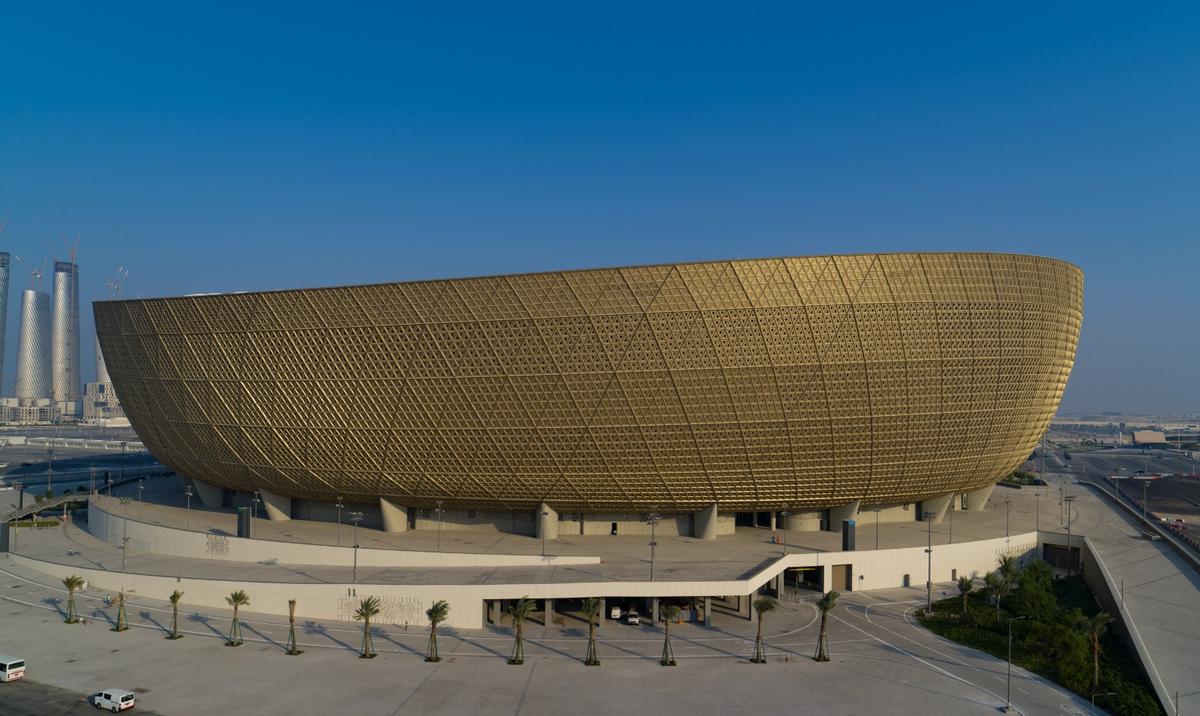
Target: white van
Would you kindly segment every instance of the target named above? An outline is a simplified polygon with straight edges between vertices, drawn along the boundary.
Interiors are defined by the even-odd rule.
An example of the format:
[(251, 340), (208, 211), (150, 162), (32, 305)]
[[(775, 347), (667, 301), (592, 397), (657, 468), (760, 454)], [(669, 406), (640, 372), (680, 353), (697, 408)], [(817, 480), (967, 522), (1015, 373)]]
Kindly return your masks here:
[(135, 696), (133, 692), (120, 689), (107, 689), (92, 695), (92, 704), (97, 708), (103, 708), (115, 713), (133, 708), (135, 704)]
[(16, 657), (0, 655), (0, 682), (6, 682), (13, 681), (24, 678), (26, 669), (25, 661)]

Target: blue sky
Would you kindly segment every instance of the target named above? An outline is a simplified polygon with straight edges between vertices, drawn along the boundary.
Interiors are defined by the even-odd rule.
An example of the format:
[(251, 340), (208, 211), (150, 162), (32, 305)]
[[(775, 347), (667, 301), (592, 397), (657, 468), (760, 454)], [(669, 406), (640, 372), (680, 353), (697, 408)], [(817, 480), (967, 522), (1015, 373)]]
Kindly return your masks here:
[[(998, 250), (1044, 254), (1071, 260), (1085, 269), (1087, 297), (1083, 337), (1063, 410), (1200, 411), (1195, 273), (1200, 255), (1200, 6), (1193, 4), (1046, 3), (994, 6), (961, 3), (741, 6), (638, 4), (471, 6), (313, 4), (91, 4), (6, 8), (0, 28), (0, 216), (9, 218), (0, 246), (32, 262), (66, 252), (61, 236), (79, 234), (83, 298), (99, 299), (118, 264), (129, 268), (128, 296), (277, 288), (710, 258), (896, 250)], [(11, 390), (19, 291), (28, 285), (27, 267), (14, 267), (4, 388)], [(90, 376), (91, 315), (84, 311), (85, 377)]]

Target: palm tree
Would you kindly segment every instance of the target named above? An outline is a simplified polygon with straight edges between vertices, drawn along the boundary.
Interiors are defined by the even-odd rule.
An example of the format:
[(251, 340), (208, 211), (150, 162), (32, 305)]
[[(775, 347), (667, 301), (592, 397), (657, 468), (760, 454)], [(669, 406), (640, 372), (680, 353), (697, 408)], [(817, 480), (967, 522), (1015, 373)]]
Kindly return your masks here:
[(125, 606), (125, 596), (122, 590), (118, 595), (117, 601), (118, 605), (118, 613), (116, 625), (111, 629), (118, 632), (128, 630)]
[(439, 600), (434, 603), (431, 608), (426, 611), (426, 615), (430, 623), (430, 638), (427, 656), (425, 660), (428, 662), (438, 662), (441, 660), (438, 652), (437, 639), (437, 628), (439, 623), (446, 621), (450, 608), (449, 603), (443, 600)]
[(957, 583), (957, 587), (962, 600), (962, 608), (961, 613), (964, 618), (967, 614), (968, 606), (968, 598), (973, 590), (974, 584), (974, 573), (970, 576), (963, 576), (958, 578)]
[(754, 650), (754, 655), (750, 662), (759, 664), (766, 663), (765, 652), (765, 646), (762, 635), (762, 631), (764, 620), (766, 615), (776, 610), (778, 605), (777, 600), (769, 596), (764, 596), (754, 601), (753, 606), (757, 613), (757, 632)]
[(984, 578), (985, 586), (985, 590), (989, 598), (995, 600), (996, 604), (996, 613), (997, 619), (999, 619), (1000, 603), (1000, 599), (1003, 589), (1003, 579), (998, 571), (986, 574)]
[(1099, 657), (1101, 650), (1100, 638), (1106, 633), (1108, 625), (1114, 621), (1113, 617), (1102, 611), (1097, 613), (1090, 618), (1083, 621), (1082, 625), (1088, 636), (1093, 657), (1093, 679), (1092, 688), (1093, 692), (1098, 691), (1099, 673)]
[(681, 610), (677, 605), (668, 603), (662, 606), (660, 610), (664, 621), (664, 645), (662, 655), (660, 659), (660, 665), (665, 666), (675, 666), (676, 664), (670, 639), (670, 625), (678, 616)]
[(509, 665), (522, 665), (524, 660), (523, 649), (523, 624), (533, 611), (536, 603), (527, 596), (524, 596), (509, 606), (508, 613), (513, 623), (515, 631), (515, 640), (513, 650), (508, 661)]
[(1001, 579), (1001, 591), (999, 599), (1008, 594), (1015, 588), (1017, 579), (1018, 569), (1016, 561), (1013, 557), (1005, 555), (999, 558), (997, 570)]
[(288, 655), (298, 655), (304, 652), (297, 648), (295, 633), (295, 617), (296, 599), (288, 599), (289, 613), (289, 635), (285, 653)]
[(817, 650), (815, 660), (820, 662), (829, 661), (827, 630), (827, 621), (829, 613), (833, 610), (840, 595), (837, 591), (830, 591), (824, 595), (816, 604), (821, 613), (821, 620), (818, 639)]
[(249, 605), (250, 601), (248, 596), (243, 590), (239, 590), (226, 597), (226, 602), (233, 607), (233, 616), (229, 636), (225, 644), (228, 646), (240, 646), (243, 642), (242, 634), (239, 617), (239, 607)]
[(588, 666), (592, 666), (601, 665), (597, 654), (596, 637), (596, 620), (601, 612), (601, 599), (594, 597), (589, 597), (582, 601), (582, 614), (588, 619), (589, 631), (587, 653), (584, 664)]
[(178, 590), (174, 590), (172, 594), (168, 597), (172, 607), (172, 616), (170, 633), (165, 637), (172, 640), (182, 638), (183, 635), (178, 631), (178, 609), (179, 603), (184, 593)]
[(370, 596), (361, 600), (354, 614), (356, 620), (364, 621), (363, 636), (360, 654), (360, 658), (373, 658), (377, 655), (373, 650), (373, 643), (370, 631), (370, 620), (381, 612), (381, 603), (379, 597)]
[(67, 614), (64, 621), (69, 624), (76, 624), (79, 620), (76, 610), (75, 599), (75, 593), (78, 589), (82, 588), (85, 582), (82, 578), (76, 575), (71, 575), (63, 579), (62, 582), (68, 591), (68, 597)]

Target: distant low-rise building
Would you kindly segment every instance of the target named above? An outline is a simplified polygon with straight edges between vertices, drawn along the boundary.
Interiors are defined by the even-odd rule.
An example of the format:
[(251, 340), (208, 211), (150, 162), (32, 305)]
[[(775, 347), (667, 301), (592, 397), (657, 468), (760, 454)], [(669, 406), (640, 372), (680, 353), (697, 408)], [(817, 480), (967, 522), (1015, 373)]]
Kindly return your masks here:
[(93, 382), (86, 384), (85, 389), (82, 411), (83, 420), (90, 423), (112, 426), (119, 425), (128, 425), (128, 421), (120, 404), (111, 382)]

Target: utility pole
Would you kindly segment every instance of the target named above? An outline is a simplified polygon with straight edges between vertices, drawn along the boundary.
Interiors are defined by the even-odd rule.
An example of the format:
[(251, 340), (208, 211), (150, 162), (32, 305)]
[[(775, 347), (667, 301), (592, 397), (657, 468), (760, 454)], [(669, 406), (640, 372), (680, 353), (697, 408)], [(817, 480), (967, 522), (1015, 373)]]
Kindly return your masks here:
[(1004, 501), (1006, 510), (1005, 512), (1006, 516), (1006, 520), (1005, 525), (1006, 526), (1005, 535), (1006, 539), (1008, 539), (1010, 535), (1010, 509), (1011, 501), (1008, 497)]
[(1014, 712), (1011, 703), (1011, 677), (1012, 655), (1012, 622), (1029, 618), (1024, 615), (1019, 617), (1009, 618), (1007, 623), (1008, 631), (1007, 687), (1005, 712), (1010, 713)]
[(340, 536), (341, 516), (341, 512), (345, 507), (342, 496), (338, 496), (335, 506), (337, 513), (337, 541), (339, 548), (341, 544)]
[(192, 487), (189, 483), (186, 489), (185, 493), (186, 501), (186, 519), (187, 529), (191, 530), (190, 529), (190, 501), (193, 494)]
[(649, 544), (650, 548), (650, 581), (654, 580), (655, 549), (657, 544), (656, 539), (656, 526), (661, 517), (657, 512), (652, 512), (647, 515), (646, 522), (651, 526), (651, 540)]
[(784, 519), (784, 526), (779, 529), (782, 537), (783, 546), (782, 553), (785, 557), (787, 554), (787, 534), (786, 521), (791, 513), (788, 509), (788, 505), (786, 503), (783, 510), (778, 513)]
[(932, 552), (932, 519), (936, 514), (928, 511), (923, 513), (923, 517), (927, 524), (927, 548), (925, 551), (927, 555), (927, 603), (926, 614), (932, 614), (932, 572), (931, 568)]
[[(438, 499), (437, 504), (438, 521), (437, 524), (437, 551), (440, 552), (440, 540), (443, 510), (443, 501)], [(543, 556), (544, 554), (544, 545), (543, 547)]]
[(875, 550), (879, 550), (879, 514), (881, 509), (877, 507), (872, 510), (876, 514), (875, 527)]
[(357, 538), (357, 531), (358, 523), (363, 519), (363, 512), (351, 512), (348, 517), (353, 524), (353, 563), (352, 584), (357, 584), (357, 556), (359, 545)]
[(1073, 572), (1073, 564), (1074, 560), (1073, 556), (1071, 538), (1071, 527), (1072, 521), (1071, 508), (1071, 504), (1075, 500), (1075, 496), (1068, 496), (1065, 498), (1067, 505), (1067, 533), (1068, 541), (1067, 545), (1068, 559), (1068, 576), (1071, 576)]
[(1148, 478), (1143, 481), (1143, 492), (1142, 511), (1143, 523), (1148, 525), (1147, 514), (1148, 492), (1149, 480)]

